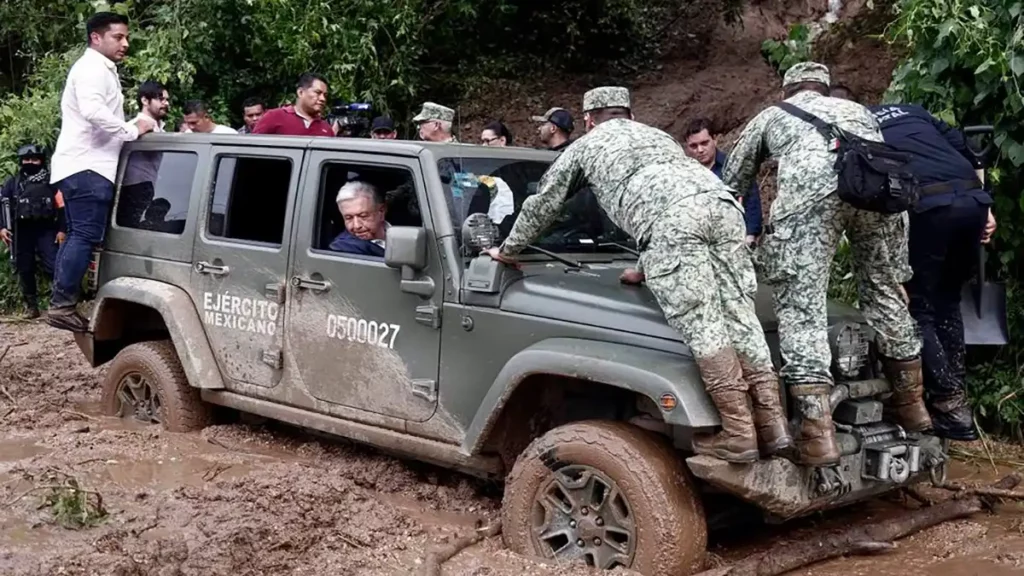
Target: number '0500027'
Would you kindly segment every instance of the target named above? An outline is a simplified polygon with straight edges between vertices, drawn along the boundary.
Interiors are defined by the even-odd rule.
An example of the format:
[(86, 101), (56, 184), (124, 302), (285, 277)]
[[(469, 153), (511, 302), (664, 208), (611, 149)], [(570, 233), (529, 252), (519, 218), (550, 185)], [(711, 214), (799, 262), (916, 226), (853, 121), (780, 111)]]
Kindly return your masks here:
[(327, 318), (327, 334), (329, 338), (393, 349), (396, 338), (401, 328), (400, 325), (339, 315), (329, 314)]

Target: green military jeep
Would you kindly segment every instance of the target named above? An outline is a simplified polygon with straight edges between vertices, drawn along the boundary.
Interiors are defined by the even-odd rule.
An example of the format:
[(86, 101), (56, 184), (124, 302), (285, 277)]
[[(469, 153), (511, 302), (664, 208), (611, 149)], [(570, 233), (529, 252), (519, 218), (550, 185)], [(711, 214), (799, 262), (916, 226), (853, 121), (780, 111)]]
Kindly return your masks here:
[[(720, 424), (690, 354), (645, 288), (620, 285), (619, 272), (635, 263), (635, 253), (584, 192), (573, 198), (555, 229), (524, 255), (521, 271), (480, 256), (473, 222), (494, 221), (505, 232), (555, 156), (546, 151), (393, 141), (256, 136), (158, 134), (128, 145), (123, 150), (111, 227), (92, 271), (95, 292), (89, 333), (78, 335), (78, 345), (94, 366), (110, 363), (102, 393), (108, 413), (161, 424), (169, 431), (194, 431), (209, 423), (213, 404), (364, 442), (391, 453), (505, 481), (503, 531), (506, 544), (516, 552), (563, 560), (580, 559), (605, 569), (625, 565), (648, 575), (682, 575), (700, 568), (706, 547), (705, 507), (712, 501), (745, 501), (776, 521), (858, 501), (945, 471), (945, 448), (936, 437), (910, 434), (883, 419), (881, 401), (890, 387), (879, 377), (869, 330), (856, 310), (833, 304), (829, 310), (836, 386), (831, 400), (843, 458), (838, 467), (812, 470), (779, 457), (738, 466), (690, 452), (692, 435)], [(389, 202), (384, 256), (333, 251), (333, 240), (346, 229), (335, 196), (349, 181), (369, 182)], [(776, 323), (765, 292), (757, 305), (772, 347), (777, 351)]]

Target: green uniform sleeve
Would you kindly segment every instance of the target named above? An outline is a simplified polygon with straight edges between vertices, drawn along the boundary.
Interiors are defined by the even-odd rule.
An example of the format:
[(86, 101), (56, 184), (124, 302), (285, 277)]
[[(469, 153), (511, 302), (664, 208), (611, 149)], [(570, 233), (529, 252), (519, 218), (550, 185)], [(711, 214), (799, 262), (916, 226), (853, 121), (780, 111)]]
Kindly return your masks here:
[(735, 145), (729, 153), (722, 171), (722, 179), (724, 183), (734, 190), (748, 191), (755, 182), (756, 176), (762, 162), (767, 158), (767, 147), (765, 143), (765, 129), (767, 125), (766, 110), (753, 119), (744, 129)]
[(582, 185), (583, 175), (581, 158), (585, 150), (578, 144), (571, 146), (556, 159), (545, 173), (540, 182), (538, 192), (524, 201), (520, 213), (507, 237), (501, 246), (500, 253), (504, 256), (514, 256), (521, 251), (555, 221), (565, 200), (570, 193)]

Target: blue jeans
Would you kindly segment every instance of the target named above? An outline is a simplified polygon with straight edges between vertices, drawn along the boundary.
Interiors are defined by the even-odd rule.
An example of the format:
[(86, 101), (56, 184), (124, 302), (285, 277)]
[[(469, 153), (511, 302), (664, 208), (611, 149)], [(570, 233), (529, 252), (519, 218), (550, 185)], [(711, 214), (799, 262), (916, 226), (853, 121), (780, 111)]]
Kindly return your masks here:
[(57, 185), (63, 196), (68, 233), (65, 243), (61, 246), (57, 254), (51, 303), (51, 307), (68, 307), (77, 303), (82, 280), (87, 270), (92, 250), (104, 240), (107, 222), (114, 193), (113, 183), (93, 171), (84, 171), (61, 180)]

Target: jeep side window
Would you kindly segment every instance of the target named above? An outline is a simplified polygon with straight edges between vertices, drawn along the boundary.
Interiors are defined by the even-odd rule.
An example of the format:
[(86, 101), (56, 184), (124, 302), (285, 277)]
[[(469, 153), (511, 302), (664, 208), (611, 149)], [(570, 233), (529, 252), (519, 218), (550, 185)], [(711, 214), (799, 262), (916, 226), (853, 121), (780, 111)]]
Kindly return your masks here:
[(290, 159), (261, 157), (219, 156), (207, 224), (207, 234), (216, 237), (278, 245), (282, 243), (292, 167)]
[(197, 154), (190, 152), (169, 152), (142, 150), (130, 152), (120, 187), (115, 218), (117, 226), (122, 227), (180, 235), (185, 227), (198, 158)]
[[(366, 183), (375, 190), (377, 204), (384, 207), (384, 225), (413, 226), (423, 226), (422, 218), (419, 208), (412, 172), (404, 168), (360, 165), (338, 162), (331, 162), (324, 165), (320, 173), (318, 229), (313, 237), (313, 249), (374, 257), (383, 257), (376, 254), (377, 250), (373, 249), (347, 229), (344, 217), (337, 202), (339, 191), (348, 183)], [(367, 225), (357, 214), (350, 214), (350, 221), (357, 232), (364, 232)], [(376, 221), (376, 215), (369, 215), (371, 221)]]

